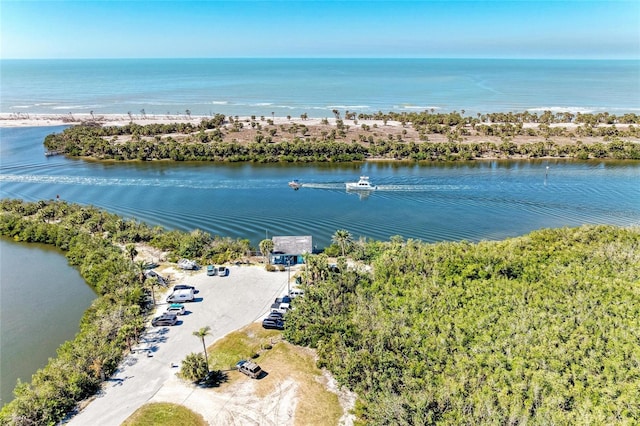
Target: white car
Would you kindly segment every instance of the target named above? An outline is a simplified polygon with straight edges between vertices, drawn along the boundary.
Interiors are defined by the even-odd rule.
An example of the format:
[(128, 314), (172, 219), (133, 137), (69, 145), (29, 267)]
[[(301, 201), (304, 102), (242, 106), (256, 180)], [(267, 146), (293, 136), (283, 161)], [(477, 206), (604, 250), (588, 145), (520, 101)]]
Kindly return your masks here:
[(177, 264), (179, 268), (183, 269), (184, 270), (193, 270), (198, 269), (198, 266), (196, 262), (188, 259), (180, 259)]
[(175, 303), (174, 304), (170, 304), (167, 308), (166, 312), (173, 313), (177, 315), (184, 315), (185, 311), (184, 305)]

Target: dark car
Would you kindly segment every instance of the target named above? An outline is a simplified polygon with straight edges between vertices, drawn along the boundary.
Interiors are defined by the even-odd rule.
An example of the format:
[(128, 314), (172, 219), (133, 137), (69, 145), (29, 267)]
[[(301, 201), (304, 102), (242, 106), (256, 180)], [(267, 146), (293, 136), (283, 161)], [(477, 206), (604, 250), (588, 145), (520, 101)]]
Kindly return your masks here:
[(284, 321), (282, 320), (273, 319), (265, 318), (262, 322), (262, 327), (266, 329), (272, 329), (283, 330), (284, 328)]
[(178, 320), (177, 319), (177, 315), (174, 313), (163, 313), (163, 314), (159, 316), (154, 318), (151, 323), (152, 323), (152, 326), (172, 326), (176, 324)]
[(285, 296), (278, 298), (275, 299), (275, 303), (273, 304), (287, 303), (291, 303), (292, 300), (291, 297), (285, 295)]
[(278, 312), (272, 312), (264, 319), (275, 320), (284, 321), (284, 316), (282, 313)]
[(178, 284), (173, 287), (173, 291), (180, 290), (190, 289), (194, 290), (194, 294), (196, 292), (194, 286), (186, 285), (182, 284)]

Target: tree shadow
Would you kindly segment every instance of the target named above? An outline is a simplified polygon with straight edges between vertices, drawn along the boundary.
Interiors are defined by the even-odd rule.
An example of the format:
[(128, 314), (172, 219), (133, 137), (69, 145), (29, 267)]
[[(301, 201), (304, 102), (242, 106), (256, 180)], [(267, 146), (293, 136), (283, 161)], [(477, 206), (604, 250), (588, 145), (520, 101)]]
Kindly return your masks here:
[(226, 383), (228, 380), (228, 374), (220, 370), (215, 370), (209, 372), (204, 378), (197, 382), (197, 386), (202, 388), (206, 388), (219, 387), (222, 383)]
[(106, 379), (105, 382), (108, 382), (113, 383), (112, 386), (113, 387), (118, 386), (122, 386), (125, 380), (132, 378), (134, 376), (127, 376), (122, 378), (115, 377), (111, 377)]

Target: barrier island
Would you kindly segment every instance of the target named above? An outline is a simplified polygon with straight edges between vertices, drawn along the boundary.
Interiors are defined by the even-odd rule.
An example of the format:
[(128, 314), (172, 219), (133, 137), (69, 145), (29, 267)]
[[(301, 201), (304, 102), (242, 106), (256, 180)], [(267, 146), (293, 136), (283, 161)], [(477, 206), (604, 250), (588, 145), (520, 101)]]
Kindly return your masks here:
[(438, 113), (434, 112), (358, 114), (347, 111), (343, 114), (336, 110), (332, 118), (310, 119), (305, 113), (298, 117), (229, 117), (219, 114), (209, 117), (184, 116), (180, 118), (132, 117), (122, 125), (109, 125), (110, 118), (92, 116), (61, 132), (47, 136), (43, 144), (48, 153), (102, 160), (252, 162), (345, 162), (375, 160), (448, 161), (488, 159), (566, 158), (579, 159), (640, 159), (640, 116), (633, 114), (615, 115), (607, 113), (590, 114), (556, 113), (494, 113), (465, 116), (464, 112)]

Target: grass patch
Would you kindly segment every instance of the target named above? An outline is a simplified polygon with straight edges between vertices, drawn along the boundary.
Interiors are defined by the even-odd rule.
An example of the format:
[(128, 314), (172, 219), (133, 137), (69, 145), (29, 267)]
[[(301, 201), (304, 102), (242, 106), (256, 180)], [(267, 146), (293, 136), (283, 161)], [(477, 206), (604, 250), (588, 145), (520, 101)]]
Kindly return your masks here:
[(207, 350), (209, 357), (209, 362), (210, 368), (224, 371), (227, 370), (234, 370), (237, 362), (242, 359), (253, 359), (256, 354), (264, 353), (266, 347), (274, 346), (274, 343), (281, 340), (281, 332), (274, 330), (268, 330), (264, 329), (258, 324), (253, 324), (243, 329), (230, 333), (224, 338), (211, 345)]
[[(257, 397), (265, 397), (278, 391), (277, 387), (288, 381), (295, 381), (298, 401), (295, 414), (295, 424), (332, 425), (338, 424), (343, 411), (336, 394), (328, 390), (325, 378), (321, 370), (316, 367), (315, 353), (309, 349), (289, 344), (281, 339), (281, 332), (273, 330), (265, 330), (258, 324), (253, 324), (225, 337), (208, 348), (212, 367), (216, 369), (235, 369), (236, 362), (241, 359), (251, 359), (253, 354), (260, 354), (255, 360), (268, 375), (262, 379), (255, 381), (255, 389)], [(229, 383), (240, 380), (253, 380), (237, 372), (230, 372)], [(226, 385), (223, 384), (217, 391), (224, 392)]]
[(201, 426), (207, 426), (208, 424), (201, 415), (194, 412), (183, 406), (171, 403), (152, 403), (144, 405), (137, 410), (126, 420), (122, 424), (122, 426), (174, 426), (178, 425)]

